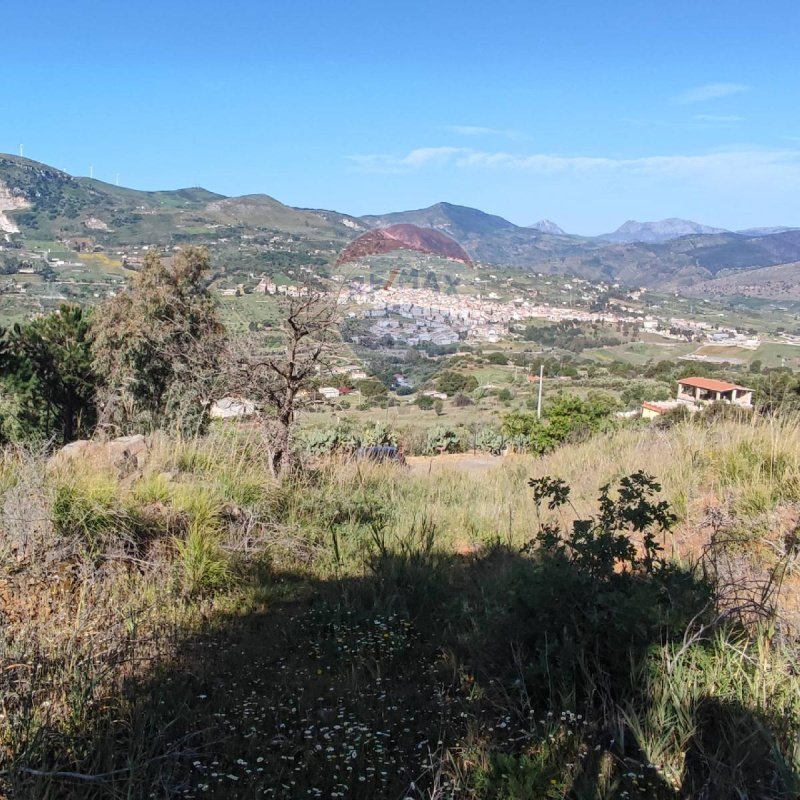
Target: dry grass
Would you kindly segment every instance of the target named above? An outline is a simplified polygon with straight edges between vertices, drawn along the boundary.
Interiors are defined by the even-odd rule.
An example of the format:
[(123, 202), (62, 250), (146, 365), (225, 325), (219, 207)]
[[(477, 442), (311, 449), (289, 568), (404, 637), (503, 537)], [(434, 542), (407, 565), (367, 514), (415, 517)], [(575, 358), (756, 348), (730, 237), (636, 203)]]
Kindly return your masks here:
[[(562, 448), (542, 459), (514, 454), (481, 475), (450, 468), (419, 476), (396, 466), (330, 460), (279, 483), (273, 478), (257, 431), (222, 428), (203, 440), (152, 439), (144, 469), (121, 477), (88, 464), (54, 467), (40, 453), (6, 450), (0, 457), (2, 635), (0, 639), (0, 779), (20, 797), (147, 797), (157, 775), (156, 797), (201, 796), (204, 781), (219, 798), (255, 777), (260, 751), (249, 742), (250, 690), (263, 693), (256, 730), (284, 755), (305, 746), (303, 721), (293, 717), (291, 736), (273, 728), (277, 714), (294, 715), (264, 682), (268, 673), (312, 716), (320, 713), (303, 693), (305, 686), (323, 696), (326, 680), (340, 692), (352, 747), (368, 740), (374, 759), (389, 753), (374, 732), (396, 723), (398, 743), (387, 768), (397, 770), (417, 743), (403, 737), (402, 713), (419, 713), (420, 730), (445, 724), (443, 714), (462, 714), (449, 742), (425, 745), (415, 764), (428, 796), (522, 800), (543, 774), (579, 756), (579, 748), (546, 748), (581, 729), (567, 695), (558, 700), (573, 717), (528, 721), (518, 685), (502, 687), (508, 698), (498, 701), (499, 685), (480, 684), (453, 652), (427, 648), (412, 622), (447, 581), (434, 565), (458, 552), (476, 569), (475, 582), (462, 585), (465, 618), (488, 601), (480, 594), (511, 579), (490, 553), (500, 543), (515, 552), (533, 536), (537, 515), (527, 480), (544, 475), (559, 476), (572, 486), (573, 516), (593, 513), (599, 486), (642, 468), (656, 477), (680, 518), (673, 549), (679, 559), (697, 558), (712, 538), (723, 544), (727, 568), (754, 580), (791, 561), (800, 485), (800, 420), (790, 418), (700, 426), (691, 422), (667, 430), (633, 427)], [(800, 727), (792, 651), (764, 634), (751, 641), (716, 640), (710, 648), (661, 649), (644, 682), (657, 702), (644, 712), (639, 704), (618, 712), (662, 774), (653, 798), (678, 785), (690, 732), (679, 716), (708, 696), (749, 709), (733, 721), (740, 726), (780, 711), (786, 732)], [(225, 735), (247, 751), (245, 768), (220, 755), (237, 780), (211, 782), (214, 758), (201, 755), (209, 770), (186, 783), (185, 762), (193, 747), (164, 728), (163, 710), (144, 699), (161, 672), (177, 675), (167, 707), (176, 719), (194, 719), (196, 700), (181, 694), (180, 681), (203, 695), (205, 637), (212, 632), (223, 642), (239, 621), (262, 620), (269, 630), (252, 655), (243, 644), (238, 679), (221, 668), (215, 680), (243, 681), (215, 700), (215, 715), (240, 714)], [(393, 576), (404, 588), (391, 590), (370, 571), (377, 540), (380, 547), (430, 567)], [(119, 778), (73, 783), (34, 774), (39, 769), (98, 775), (121, 770)], [(331, 636), (338, 647), (358, 648), (359, 667), (311, 643)], [(397, 780), (383, 782), (368, 772), (372, 795), (353, 784), (353, 797), (384, 797)], [(500, 794), (492, 778), (500, 763), (521, 789)], [(800, 767), (800, 753), (780, 752), (788, 775)], [(383, 674), (396, 675), (397, 684), (385, 691), (374, 681)], [(782, 575), (784, 593), (795, 588), (791, 570)], [(512, 761), (496, 761), (492, 748), (500, 747)], [(511, 730), (528, 749), (523, 762)], [(260, 663), (258, 682), (244, 660)], [(303, 793), (315, 786), (300, 770)], [(383, 626), (376, 641), (370, 614)], [(385, 710), (387, 690), (398, 712)], [(199, 715), (204, 724), (218, 725), (217, 718)], [(476, 634), (466, 626), (455, 640)], [(491, 698), (492, 715), (488, 714), (481, 698)], [(273, 638), (286, 652), (273, 652)], [(225, 742), (219, 752), (236, 752)]]

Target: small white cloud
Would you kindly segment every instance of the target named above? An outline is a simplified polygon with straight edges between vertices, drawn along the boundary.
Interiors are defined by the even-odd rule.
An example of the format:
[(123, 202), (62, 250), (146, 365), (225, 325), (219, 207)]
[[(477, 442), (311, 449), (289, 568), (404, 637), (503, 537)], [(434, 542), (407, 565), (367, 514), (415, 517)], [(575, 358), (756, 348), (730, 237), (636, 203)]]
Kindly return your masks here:
[(480, 126), (460, 125), (452, 125), (447, 127), (447, 130), (457, 135), (470, 137), (497, 136), (509, 138), (519, 138), (518, 132), (511, 130)]
[(417, 148), (402, 156), (387, 154), (352, 155), (347, 158), (366, 171), (396, 173), (434, 164), (446, 164), (455, 156), (472, 152), (466, 148), (442, 146)]
[(741, 93), (746, 91), (750, 88), (746, 85), (735, 83), (726, 83), (711, 83), (698, 86), (686, 90), (675, 98), (676, 102), (683, 104), (692, 104), (721, 98)]
[(659, 128), (673, 130), (689, 131), (706, 128), (713, 126), (721, 126), (744, 122), (745, 118), (740, 116), (726, 115), (696, 114), (687, 119), (679, 120), (649, 119), (624, 117), (622, 122), (640, 127)]
[(705, 123), (714, 124), (733, 124), (745, 121), (745, 118), (741, 116), (731, 115), (722, 115), (698, 114), (692, 116), (692, 120)]

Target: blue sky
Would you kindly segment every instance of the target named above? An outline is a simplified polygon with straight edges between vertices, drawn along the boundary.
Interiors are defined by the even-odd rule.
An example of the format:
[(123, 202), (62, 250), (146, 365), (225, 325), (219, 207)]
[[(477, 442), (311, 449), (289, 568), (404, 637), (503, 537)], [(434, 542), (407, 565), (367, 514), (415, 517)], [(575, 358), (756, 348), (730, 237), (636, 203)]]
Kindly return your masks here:
[(800, 224), (800, 6), (795, 0), (660, 3), (622, 0), (553, 3), (410, 0), (406, 3), (248, 0), (168, 0), (131, 3), (29, 0), (3, 8), (3, 69), (0, 74), (0, 152), (19, 152), (77, 174), (88, 174), (145, 190), (197, 185), (226, 194), (265, 192), (293, 205), (330, 208), (356, 214), (424, 207), (440, 200), (475, 206), (523, 224), (550, 217), (571, 232), (601, 233), (627, 220), (680, 216), (723, 227)]

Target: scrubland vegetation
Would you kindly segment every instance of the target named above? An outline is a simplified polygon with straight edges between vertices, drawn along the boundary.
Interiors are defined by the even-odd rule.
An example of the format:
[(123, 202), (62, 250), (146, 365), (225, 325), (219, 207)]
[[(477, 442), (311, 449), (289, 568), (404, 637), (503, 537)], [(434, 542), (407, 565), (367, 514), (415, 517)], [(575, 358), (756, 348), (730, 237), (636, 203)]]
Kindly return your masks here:
[(563, 446), (542, 458), (513, 454), (480, 476), (445, 469), (432, 478), (394, 466), (299, 455), (294, 471), (275, 478), (258, 429), (225, 425), (195, 438), (154, 434), (138, 463), (107, 461), (102, 447), (54, 457), (22, 448), (5, 449), (0, 467), (3, 546), (0, 594), (3, 598), (0, 779), (7, 796), (29, 798), (183, 797), (530, 798), (792, 798), (800, 792), (800, 686), (796, 675), (798, 482), (800, 478), (800, 422), (791, 418), (685, 422), (666, 429), (623, 429)]
[[(456, 355), (433, 383), (452, 397), (413, 409), (433, 424), (402, 429), (376, 417), (318, 416), (324, 424), (296, 424), (296, 410), (312, 396), (326, 357), (340, 342), (333, 304), (312, 290), (288, 302), (280, 332), (240, 339), (222, 325), (205, 281), (207, 254), (187, 247), (167, 265), (152, 253), (130, 286), (89, 314), (70, 307), (0, 335), (0, 413), (5, 440), (0, 458), (0, 793), (15, 798), (407, 798), (435, 800), (795, 798), (800, 792), (800, 686), (797, 675), (800, 436), (796, 378), (788, 371), (759, 373), (759, 405), (753, 414), (715, 405), (689, 419), (667, 414), (654, 425), (619, 420), (613, 413), (654, 388), (671, 389), (677, 365), (650, 364), (639, 384), (612, 370), (613, 394), (585, 371), (586, 386), (547, 397), (542, 420), (506, 386), (492, 388), (493, 413), (487, 415), (473, 368), (508, 369), (506, 353)], [(412, 467), (354, 459), (357, 445), (394, 444), (431, 456), (480, 449), (479, 472), (409, 458)], [(238, 423), (210, 422), (211, 400), (224, 394), (249, 398), (260, 413)], [(379, 380), (360, 381), (363, 406), (398, 401)]]

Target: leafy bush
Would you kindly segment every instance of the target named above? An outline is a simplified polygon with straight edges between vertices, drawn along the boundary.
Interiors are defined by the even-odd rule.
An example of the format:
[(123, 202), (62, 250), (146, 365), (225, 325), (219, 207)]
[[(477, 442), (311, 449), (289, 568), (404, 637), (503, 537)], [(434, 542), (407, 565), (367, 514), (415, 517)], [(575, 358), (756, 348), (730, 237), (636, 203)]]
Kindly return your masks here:
[(361, 394), (363, 398), (368, 399), (378, 398), (387, 394), (387, 388), (382, 382), (374, 379), (365, 379), (357, 382), (356, 387)]
[(590, 393), (586, 400), (573, 395), (561, 395), (546, 410), (546, 421), (540, 421), (534, 413), (514, 412), (504, 415), (502, 425), (503, 433), (508, 436), (514, 446), (529, 449), (538, 454), (543, 454), (567, 441), (577, 441), (600, 429), (616, 406), (616, 401), (610, 396), (603, 393)]
[(437, 390), (449, 395), (453, 395), (459, 392), (470, 392), (477, 388), (478, 384), (477, 379), (472, 375), (466, 375), (450, 370), (445, 370), (440, 374), (436, 384)]
[(620, 399), (625, 408), (633, 408), (639, 406), (644, 400), (657, 401), (665, 401), (670, 399), (672, 395), (668, 387), (664, 384), (651, 385), (644, 382), (638, 382), (628, 386), (622, 391)]
[(437, 425), (429, 430), (427, 438), (427, 452), (432, 453), (453, 453), (463, 451), (463, 444), (457, 431), (450, 427), (443, 425)]
[(349, 423), (342, 421), (331, 427), (319, 429), (310, 429), (299, 433), (298, 439), (306, 451), (315, 455), (323, 455), (339, 451), (345, 452), (353, 450), (360, 445), (360, 437)]
[[(537, 572), (519, 587), (519, 599), (525, 614), (528, 645), (536, 655), (531, 675), (537, 680), (547, 680), (547, 674), (538, 670), (554, 671), (568, 681), (566, 685), (581, 684), (579, 672), (584, 667), (608, 680), (604, 689), (616, 700), (632, 690), (631, 662), (640, 664), (650, 646), (670, 636), (682, 636), (691, 623), (697, 624), (710, 609), (711, 587), (699, 576), (670, 564), (662, 557), (658, 537), (666, 535), (677, 519), (665, 501), (657, 501), (654, 496), (662, 488), (653, 478), (640, 471), (621, 479), (614, 495), (609, 484), (600, 489), (597, 516), (575, 520), (567, 530), (558, 522), (545, 521), (546, 512), (556, 512), (569, 503), (570, 488), (563, 480), (546, 477), (530, 480), (540, 526), (528, 549), (537, 558)], [(591, 666), (579, 664), (581, 659), (591, 658)]]
[(479, 449), (497, 455), (505, 448), (506, 440), (500, 429), (486, 426), (481, 428), (477, 433), (475, 439), (475, 446)]
[(390, 428), (385, 422), (376, 422), (374, 425), (366, 427), (362, 433), (361, 438), (361, 445), (365, 446), (382, 445), (396, 446), (398, 442), (398, 438), (397, 433)]

